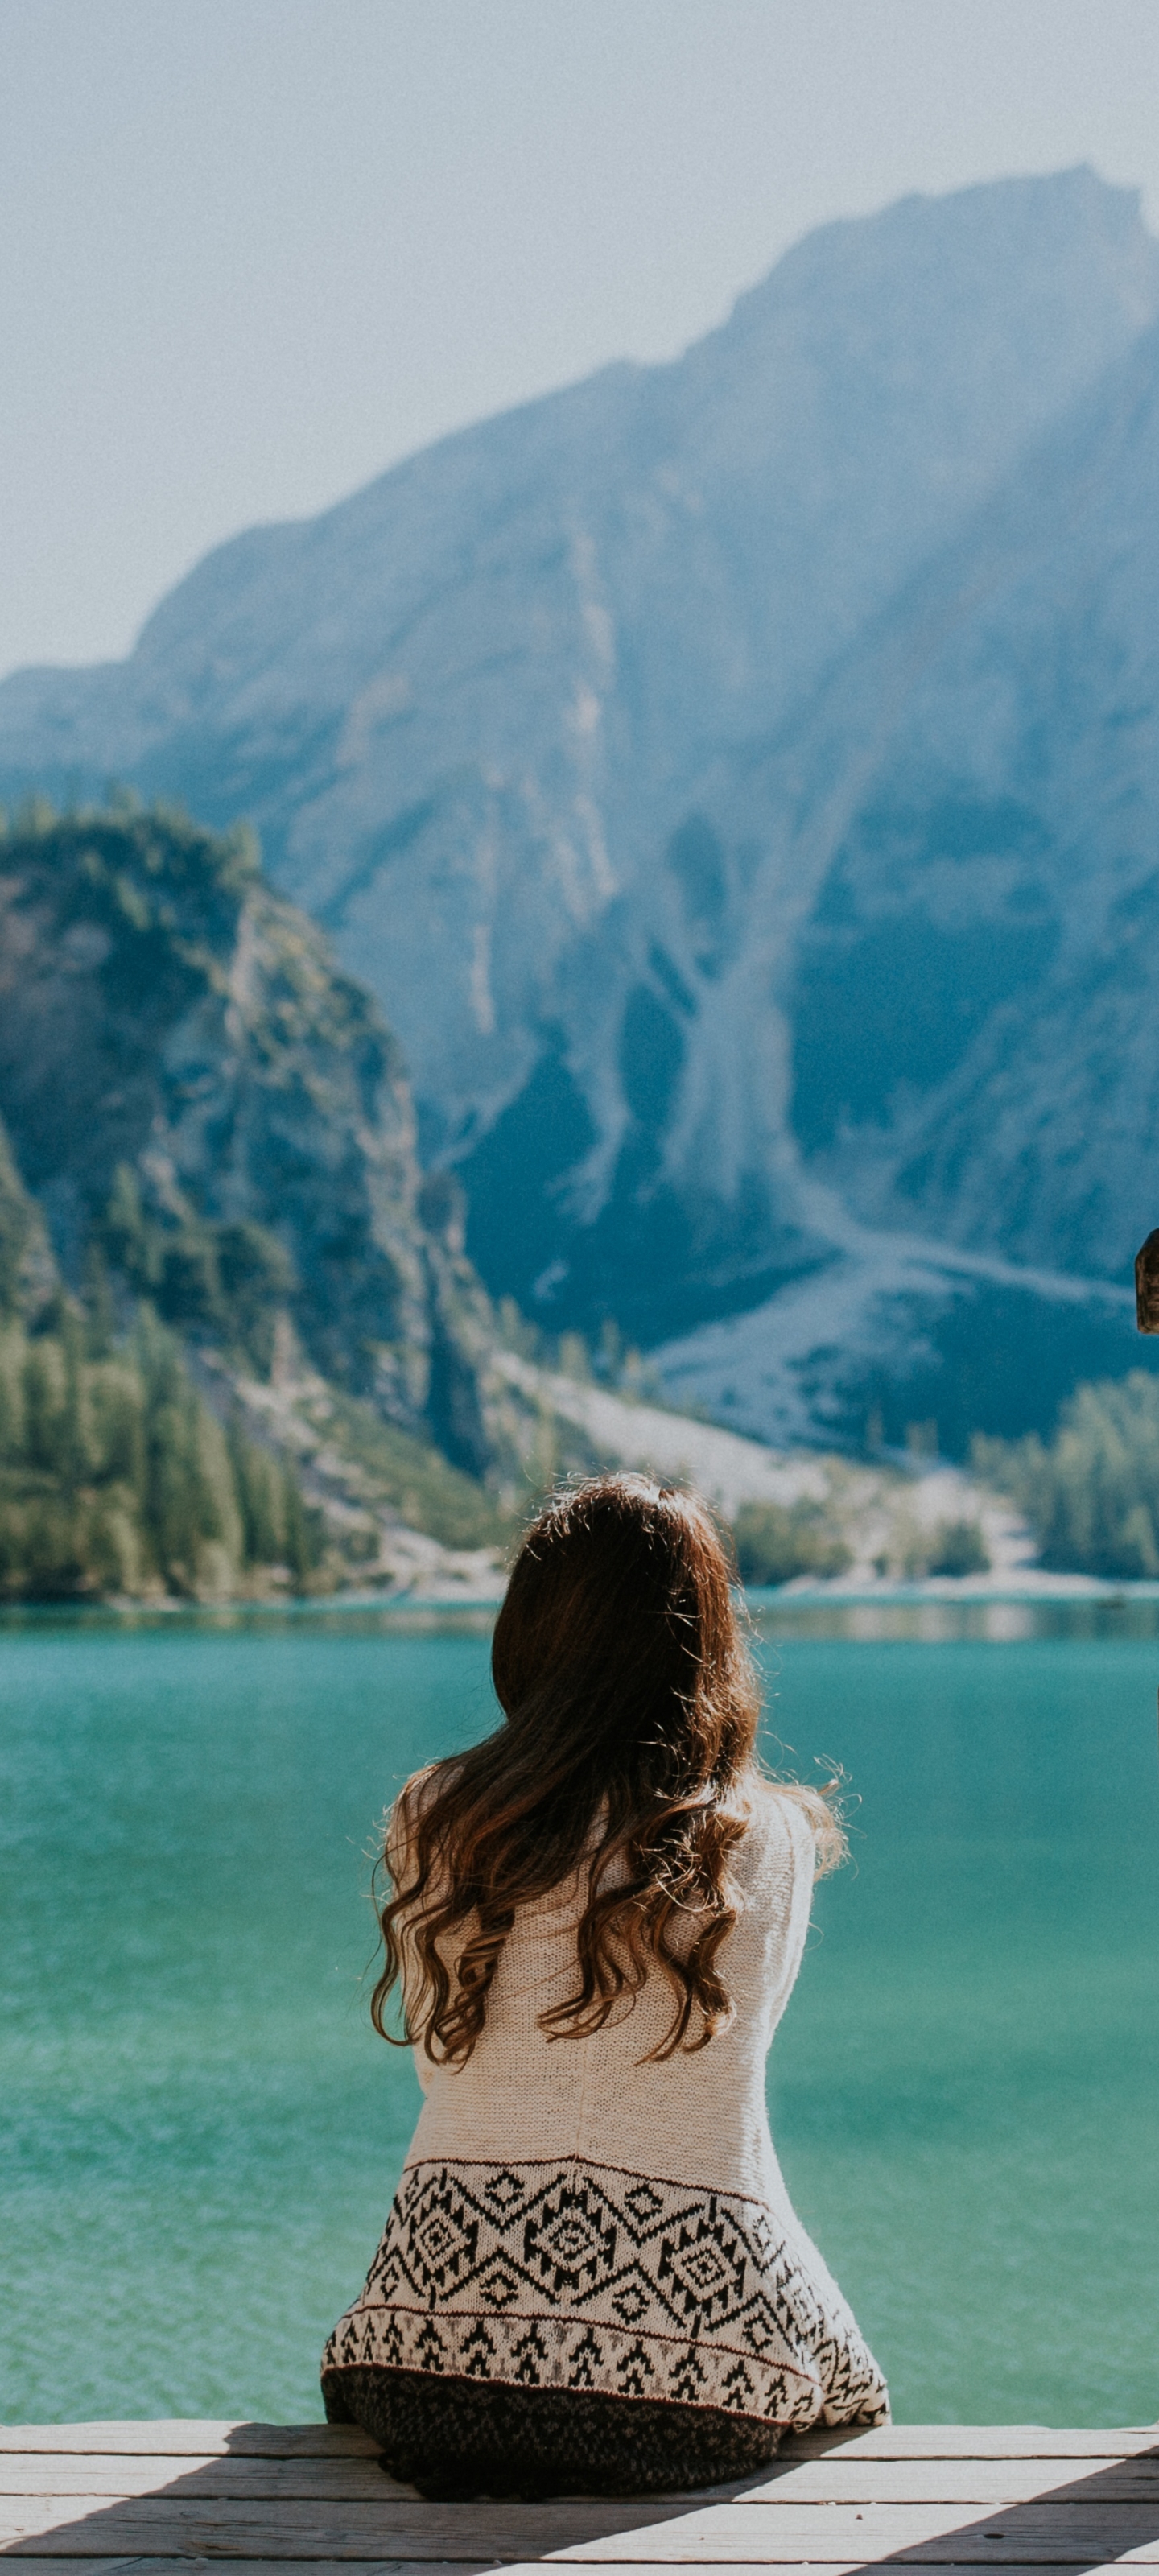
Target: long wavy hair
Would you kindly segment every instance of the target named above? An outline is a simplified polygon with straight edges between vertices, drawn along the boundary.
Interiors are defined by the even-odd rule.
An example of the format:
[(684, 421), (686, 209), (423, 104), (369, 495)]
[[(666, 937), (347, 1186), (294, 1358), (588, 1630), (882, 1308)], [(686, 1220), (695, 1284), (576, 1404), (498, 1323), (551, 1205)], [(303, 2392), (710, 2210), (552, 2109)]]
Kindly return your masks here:
[[(418, 1775), (395, 1804), (379, 1866), (392, 1890), (378, 1912), (386, 1960), (371, 2001), (372, 2020), (384, 2039), (422, 2046), (434, 2063), (465, 2063), (481, 2035), (496, 1968), (516, 1913), (577, 1876), (588, 1898), (578, 1924), (575, 1990), (540, 2017), (550, 2039), (588, 2037), (658, 1969), (673, 1993), (672, 2023), (649, 2057), (703, 2048), (732, 2016), (718, 1961), (740, 1902), (728, 1865), (748, 1822), (748, 1792), (755, 1787), (760, 1691), (732, 1596), (729, 1561), (708, 1511), (692, 1494), (633, 1475), (613, 1474), (556, 1494), (539, 1514), (520, 1547), (494, 1633), (491, 1672), (505, 1721), (485, 1742)], [(823, 1794), (788, 1785), (810, 1814), (823, 1867), (842, 1856), (842, 1832)], [(403, 2032), (387, 2028), (386, 2007), (397, 1982), (403, 1993)]]

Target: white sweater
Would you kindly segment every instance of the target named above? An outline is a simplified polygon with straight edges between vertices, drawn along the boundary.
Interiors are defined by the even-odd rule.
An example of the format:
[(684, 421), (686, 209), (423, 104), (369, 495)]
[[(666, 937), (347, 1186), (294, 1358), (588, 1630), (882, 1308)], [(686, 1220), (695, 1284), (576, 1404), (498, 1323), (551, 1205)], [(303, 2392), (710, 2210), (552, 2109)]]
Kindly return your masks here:
[(788, 2425), (888, 2417), (886, 2387), (833, 2280), (792, 2210), (774, 2151), (765, 2104), (765, 2058), (797, 1973), (808, 1926), (814, 1868), (813, 1832), (798, 1801), (755, 1782), (747, 1831), (730, 1858), (742, 1911), (718, 1958), (735, 2014), (703, 2050), (641, 2063), (670, 2026), (674, 1996), (658, 1972), (591, 2038), (547, 2037), (539, 2016), (576, 1987), (575, 1927), (586, 1900), (586, 1874), (515, 1917), (488, 1998), (484, 2030), (465, 2066), (437, 2066), (415, 2051), (426, 2095), (390, 2218), (364, 2290), (329, 2338), (324, 2368), (376, 2365), (694, 2403)]

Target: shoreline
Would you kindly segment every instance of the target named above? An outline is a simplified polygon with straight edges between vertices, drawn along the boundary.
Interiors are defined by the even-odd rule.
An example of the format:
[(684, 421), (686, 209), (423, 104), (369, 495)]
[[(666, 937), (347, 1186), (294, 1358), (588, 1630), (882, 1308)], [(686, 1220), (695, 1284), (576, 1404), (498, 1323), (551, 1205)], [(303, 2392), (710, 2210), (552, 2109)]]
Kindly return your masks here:
[[(996, 1580), (985, 1576), (933, 1577), (921, 1580), (868, 1582), (837, 1578), (821, 1584), (799, 1576), (783, 1586), (749, 1587), (743, 1597), (755, 1612), (882, 1607), (917, 1608), (927, 1605), (962, 1607), (1159, 1603), (1159, 1579), (1121, 1580), (1027, 1569), (1023, 1575)], [(444, 1591), (363, 1589), (300, 1597), (248, 1597), (240, 1595), (197, 1601), (172, 1597), (65, 1600), (14, 1600), (0, 1604), (0, 1628), (29, 1619), (200, 1620), (225, 1617), (282, 1618), (384, 1614), (407, 1618), (461, 1614), (493, 1617), (502, 1605), (503, 1591), (462, 1588)]]

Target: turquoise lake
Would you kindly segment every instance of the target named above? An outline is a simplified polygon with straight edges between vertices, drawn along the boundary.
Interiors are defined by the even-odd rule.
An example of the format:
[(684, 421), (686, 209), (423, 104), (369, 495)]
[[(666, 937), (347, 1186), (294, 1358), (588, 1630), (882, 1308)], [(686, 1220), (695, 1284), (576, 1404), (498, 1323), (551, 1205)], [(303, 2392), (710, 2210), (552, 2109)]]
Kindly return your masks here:
[[(0, 1811), (3, 2026), (0, 2035), (0, 2416), (12, 2421), (168, 2414), (316, 2418), (317, 2357), (327, 2329), (361, 2282), (381, 2228), (419, 2100), (410, 2064), (369, 2032), (367, 1857), (381, 1809), (417, 1762), (486, 1730), (492, 1719), (485, 1624), (352, 1610), (140, 1618), (32, 1615), (0, 1624)], [(1159, 1606), (1112, 1603), (1063, 1609), (761, 1610), (771, 1727), (804, 1777), (816, 1759), (841, 1764), (853, 1792), (854, 1864), (820, 1890), (810, 1947), (769, 2067), (774, 2132), (791, 2189), (885, 2366), (900, 2418), (1115, 2425), (1159, 2417)]]

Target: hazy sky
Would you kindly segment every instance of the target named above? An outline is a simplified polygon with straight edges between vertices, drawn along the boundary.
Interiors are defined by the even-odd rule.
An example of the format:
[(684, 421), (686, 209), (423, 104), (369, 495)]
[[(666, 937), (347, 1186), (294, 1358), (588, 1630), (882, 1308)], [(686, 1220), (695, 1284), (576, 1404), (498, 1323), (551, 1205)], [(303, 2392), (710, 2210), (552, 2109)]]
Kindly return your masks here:
[(711, 325), (802, 231), (832, 216), (868, 211), (903, 193), (1089, 160), (1107, 177), (1139, 185), (1159, 229), (1159, 0), (0, 0), (0, 188), (4, 197), (0, 345), (4, 373), (0, 671), (25, 660), (89, 660), (123, 652), (155, 599), (213, 542), (254, 521), (311, 513), (440, 433), (624, 356), (666, 357)]

